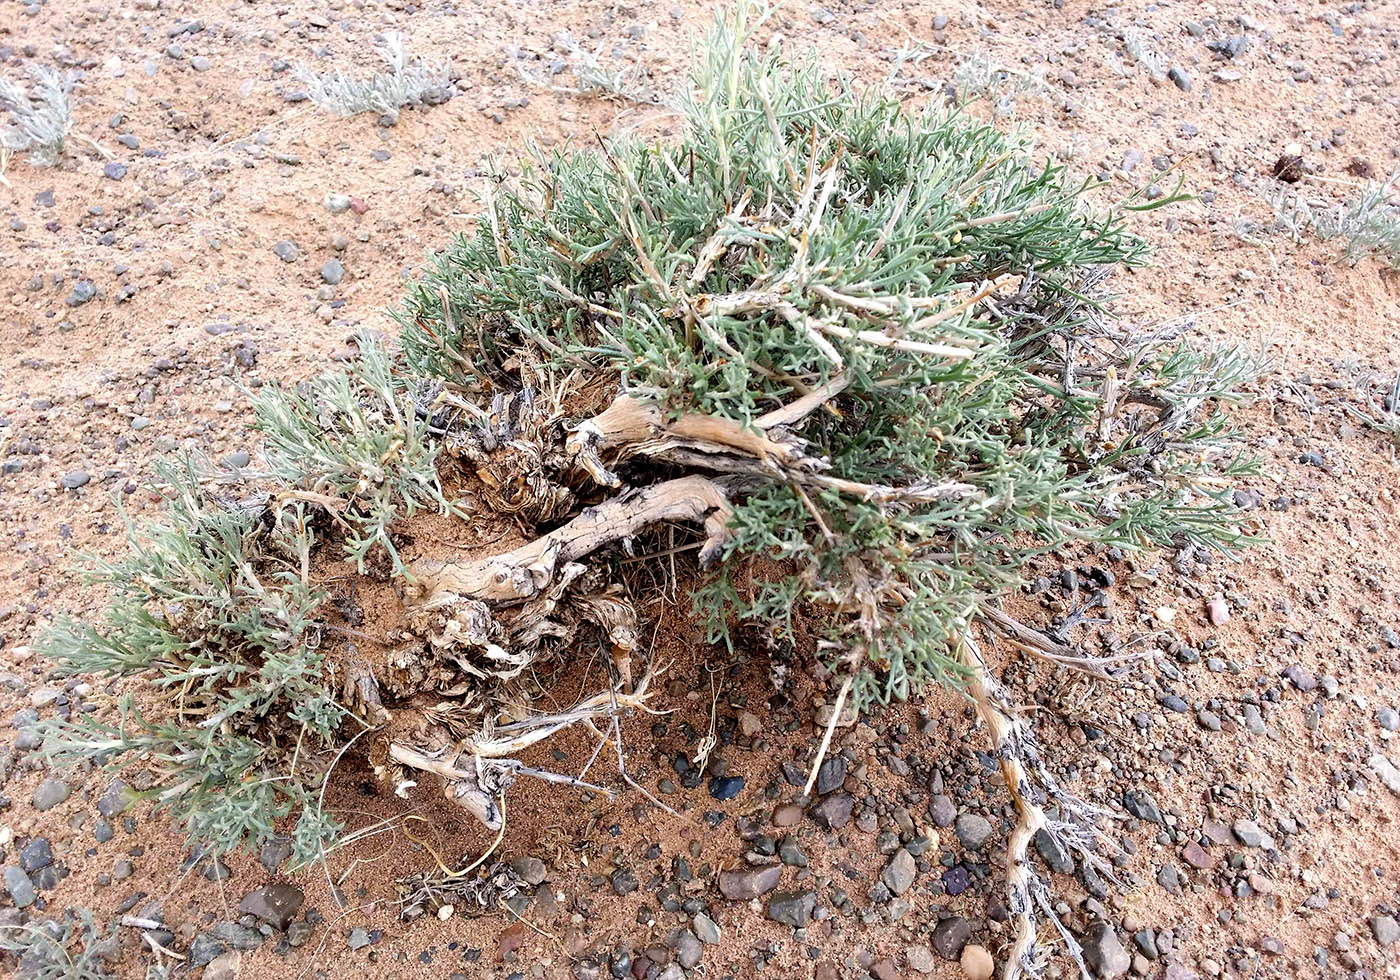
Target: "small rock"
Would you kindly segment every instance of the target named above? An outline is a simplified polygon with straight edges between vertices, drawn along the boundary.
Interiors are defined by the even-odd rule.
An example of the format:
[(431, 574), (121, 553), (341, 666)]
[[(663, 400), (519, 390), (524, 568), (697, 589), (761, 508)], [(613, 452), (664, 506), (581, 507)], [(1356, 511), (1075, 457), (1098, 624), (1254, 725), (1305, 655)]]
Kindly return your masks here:
[(721, 933), (719, 928), (712, 918), (704, 912), (699, 912), (693, 917), (692, 924), (696, 935), (705, 945), (717, 945), (721, 939)]
[(819, 768), (816, 783), (816, 789), (818, 796), (824, 796), (841, 788), (845, 781), (847, 770), (846, 760), (839, 755), (828, 755), (823, 761)]
[(1382, 707), (1376, 711), (1376, 720), (1380, 727), (1386, 731), (1393, 732), (1400, 730), (1400, 714), (1395, 709), (1388, 707)]
[(65, 300), (65, 304), (70, 307), (77, 307), (85, 304), (94, 298), (96, 294), (96, 287), (90, 280), (82, 279), (75, 283), (69, 295)]
[(767, 915), (769, 919), (798, 928), (805, 927), (811, 920), (816, 901), (816, 893), (808, 890), (799, 892), (780, 892), (773, 895), (768, 904)]
[(1193, 867), (1202, 870), (1207, 870), (1214, 866), (1215, 860), (1196, 840), (1190, 840), (1182, 849), (1181, 854), (1184, 860)]
[(1400, 924), (1395, 917), (1388, 915), (1376, 915), (1369, 919), (1369, 925), (1377, 943), (1383, 946), (1393, 945), (1400, 941)]
[(294, 263), (299, 257), (299, 249), (296, 244), (290, 241), (282, 241), (275, 244), (273, 248), (274, 254), (285, 263)]
[(297, 948), (305, 944), (310, 938), (313, 932), (313, 926), (305, 921), (298, 920), (291, 923), (288, 928), (286, 935), (289, 946)]
[(350, 209), (351, 205), (351, 199), (349, 195), (337, 193), (333, 193), (325, 196), (323, 200), (324, 205), (330, 213), (337, 214), (342, 213)]
[(534, 857), (523, 857), (515, 859), (510, 862), (511, 868), (530, 886), (538, 886), (548, 879), (547, 868), (541, 859)]
[(293, 885), (274, 883), (259, 888), (247, 894), (238, 905), (240, 913), (253, 915), (279, 930), (285, 930), (303, 904), (304, 897), (301, 889)]
[(1254, 821), (1242, 818), (1234, 821), (1232, 829), (1235, 837), (1247, 847), (1256, 848), (1263, 846), (1267, 837)]
[(740, 871), (722, 871), (719, 876), (718, 886), (722, 896), (732, 901), (745, 901), (759, 897), (775, 889), (781, 880), (782, 868), (779, 864), (763, 868)]
[(709, 794), (716, 800), (725, 801), (733, 799), (743, 790), (745, 783), (744, 779), (739, 776), (713, 777), (709, 783)]
[(1377, 753), (1368, 759), (1368, 765), (1390, 791), (1400, 797), (1400, 772), (1386, 756)]
[(742, 711), (738, 717), (738, 724), (740, 732), (746, 737), (752, 738), (762, 731), (762, 721), (754, 714), (747, 711)]
[(937, 962), (931, 949), (926, 946), (912, 946), (905, 949), (905, 960), (914, 971), (923, 974), (933, 973), (937, 966)]
[(899, 848), (884, 870), (881, 879), (893, 895), (903, 895), (912, 885), (916, 877), (917, 869), (914, 859), (905, 848)]
[(67, 472), (60, 478), (60, 485), (65, 489), (78, 489), (88, 484), (91, 478), (88, 472), (81, 470)]
[(361, 927), (355, 927), (350, 932), (347, 938), (347, 945), (353, 951), (357, 951), (370, 944), (371, 940), (367, 931)]
[(116, 181), (122, 180), (126, 175), (128, 171), (128, 165), (120, 161), (108, 161), (103, 168), (103, 175), (107, 178)]
[(774, 827), (783, 828), (789, 828), (797, 825), (801, 821), (803, 814), (802, 808), (794, 804), (789, 804), (777, 809), (774, 813), (771, 821)]
[(1107, 980), (1121, 976), (1127, 972), (1131, 964), (1131, 957), (1121, 943), (1111, 925), (1102, 921), (1091, 924), (1081, 942), (1085, 962), (1096, 975)]
[(931, 936), (933, 948), (945, 959), (950, 961), (959, 960), (971, 936), (971, 925), (965, 918), (954, 916), (940, 921), (934, 928)]
[(59, 779), (50, 777), (42, 781), (33, 794), (32, 804), (36, 810), (46, 811), (63, 802), (69, 797), (70, 790), (66, 782)]
[(700, 962), (703, 955), (703, 946), (697, 936), (688, 929), (681, 929), (672, 934), (669, 944), (676, 954), (676, 960), (683, 969), (694, 969)]
[(1062, 874), (1072, 874), (1076, 866), (1072, 857), (1058, 839), (1045, 828), (1039, 828), (1034, 835), (1034, 844), (1037, 851), (1052, 871)]
[(3, 874), (5, 886), (16, 908), (23, 909), (33, 904), (37, 897), (37, 893), (31, 880), (19, 865), (7, 865)]
[(1316, 677), (1299, 665), (1295, 664), (1284, 669), (1282, 676), (1286, 679), (1298, 690), (1305, 693), (1311, 692), (1317, 688), (1318, 684)]
[(984, 846), (993, 833), (993, 829), (989, 821), (979, 815), (971, 813), (965, 813), (958, 816), (955, 826), (955, 832), (962, 846), (969, 850), (979, 850)]
[(50, 843), (46, 838), (38, 837), (33, 839), (20, 850), (19, 855), (20, 864), (25, 872), (32, 873), (51, 866), (54, 861)]
[(984, 947), (974, 944), (969, 944), (964, 949), (960, 959), (960, 965), (965, 976), (970, 980), (990, 980), (994, 973), (995, 966), (992, 956)]
[(635, 873), (629, 868), (623, 867), (614, 871), (610, 878), (611, 887), (616, 895), (621, 896), (636, 891), (639, 887), (639, 882)]
[(1206, 603), (1206, 610), (1208, 621), (1214, 626), (1222, 626), (1231, 619), (1228, 604), (1222, 596), (1215, 596)]
[(237, 980), (242, 956), (241, 952), (235, 950), (223, 953), (207, 963), (201, 976), (202, 980)]
[(942, 828), (951, 827), (957, 815), (955, 805), (949, 796), (942, 794), (935, 794), (930, 798), (928, 809), (931, 819), (936, 827)]
[(321, 265), (320, 273), (324, 282), (330, 285), (337, 285), (342, 281), (344, 273), (343, 264), (337, 259), (331, 258)]
[(854, 805), (854, 799), (849, 793), (839, 792), (827, 796), (811, 809), (810, 813), (814, 821), (823, 828), (837, 830), (842, 829), (850, 823)]
[(1168, 71), (1168, 77), (1182, 92), (1189, 92), (1192, 88), (1192, 81), (1188, 73), (1178, 66), (1173, 66)]

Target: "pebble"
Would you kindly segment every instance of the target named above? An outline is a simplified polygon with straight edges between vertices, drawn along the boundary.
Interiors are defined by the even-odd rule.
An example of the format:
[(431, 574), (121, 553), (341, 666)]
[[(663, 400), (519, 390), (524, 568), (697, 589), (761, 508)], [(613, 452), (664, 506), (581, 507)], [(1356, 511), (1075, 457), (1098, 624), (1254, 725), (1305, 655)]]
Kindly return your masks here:
[(273, 248), (274, 254), (285, 263), (294, 263), (299, 257), (299, 249), (296, 244), (290, 241), (282, 241), (275, 244)]
[(1400, 797), (1400, 772), (1386, 756), (1377, 753), (1368, 759), (1368, 765), (1390, 791)]
[(32, 798), (32, 804), (36, 810), (47, 811), (67, 799), (71, 791), (65, 781), (51, 777), (42, 781), (35, 791)]
[(1184, 92), (1190, 92), (1192, 88), (1192, 81), (1188, 73), (1178, 66), (1173, 66), (1168, 71), (1168, 78), (1175, 84), (1177, 88)]
[(993, 829), (989, 821), (979, 815), (971, 813), (963, 813), (956, 819), (955, 832), (962, 846), (969, 850), (979, 850), (984, 846), (993, 833)]
[(936, 827), (943, 828), (951, 826), (956, 818), (956, 808), (951, 798), (943, 794), (935, 794), (930, 799), (928, 806), (930, 817)]
[(905, 848), (900, 848), (895, 854), (884, 870), (881, 879), (892, 894), (897, 896), (902, 895), (912, 886), (917, 874), (917, 867), (914, 859)]
[(1202, 870), (1207, 870), (1214, 866), (1215, 860), (1198, 842), (1191, 840), (1186, 843), (1181, 852), (1182, 858), (1193, 867)]
[(334, 214), (343, 213), (351, 208), (351, 196), (339, 193), (333, 193), (325, 196), (323, 203), (327, 210)]
[(510, 866), (527, 884), (533, 887), (541, 884), (548, 879), (548, 871), (543, 861), (535, 857), (522, 857), (511, 861)]
[(719, 876), (718, 887), (724, 897), (732, 901), (745, 901), (762, 896), (776, 888), (781, 879), (782, 868), (779, 864), (768, 867), (741, 871), (722, 871)]
[(32, 873), (51, 866), (54, 861), (50, 843), (46, 838), (40, 837), (33, 839), (20, 850), (19, 855), (20, 864), (25, 872)]
[(1382, 707), (1376, 711), (1376, 720), (1380, 727), (1386, 731), (1393, 732), (1400, 730), (1400, 714), (1395, 709), (1387, 707)]
[(240, 913), (253, 915), (280, 931), (284, 931), (303, 904), (304, 897), (301, 889), (292, 885), (275, 883), (258, 888), (244, 896), (239, 905)]
[(797, 892), (778, 892), (768, 902), (767, 915), (771, 920), (798, 928), (805, 927), (811, 920), (816, 901), (816, 892), (808, 890)]
[(739, 776), (713, 777), (709, 783), (709, 794), (716, 800), (725, 801), (733, 799), (743, 790), (745, 783), (744, 779)]
[(67, 472), (60, 479), (60, 485), (65, 489), (78, 489), (88, 484), (91, 479), (90, 474), (82, 470)]
[(241, 952), (235, 950), (222, 953), (209, 961), (201, 975), (201, 980), (237, 980), (240, 971), (241, 957)]
[(344, 274), (344, 269), (342, 264), (339, 259), (331, 258), (321, 265), (320, 273), (324, 282), (330, 285), (338, 285), (342, 281)]
[(96, 294), (96, 286), (91, 281), (84, 279), (76, 282), (69, 295), (65, 300), (65, 304), (70, 307), (77, 307), (85, 304), (94, 298)]
[(964, 949), (960, 959), (960, 965), (965, 976), (970, 980), (990, 980), (994, 973), (995, 966), (992, 956), (984, 947), (974, 944), (969, 944)]
[(837, 830), (844, 828), (850, 823), (854, 805), (854, 799), (849, 793), (839, 792), (823, 798), (810, 812), (815, 822), (823, 828)]
[(695, 913), (692, 924), (695, 933), (702, 943), (709, 945), (717, 945), (721, 939), (721, 933), (719, 927), (710, 916), (703, 912)]
[(1377, 915), (1370, 918), (1368, 924), (1377, 943), (1383, 946), (1395, 945), (1400, 939), (1400, 924), (1395, 917), (1388, 915)]
[(789, 804), (775, 810), (771, 821), (774, 827), (783, 828), (793, 827), (800, 823), (803, 815), (802, 807), (793, 804)]
[(108, 788), (98, 802), (97, 807), (99, 814), (104, 817), (111, 817), (119, 815), (131, 806), (137, 798), (137, 793), (122, 780), (118, 778), (112, 780)]
[(363, 927), (355, 927), (350, 932), (347, 938), (347, 945), (353, 951), (357, 951), (370, 944), (371, 940), (368, 932)]
[(941, 957), (950, 961), (959, 960), (971, 936), (971, 925), (964, 917), (952, 916), (939, 922), (933, 929), (931, 939), (933, 947)]
[(1232, 829), (1235, 837), (1245, 846), (1251, 848), (1258, 848), (1265, 845), (1267, 837), (1255, 822), (1244, 818), (1240, 818), (1234, 821)]
[(126, 175), (128, 171), (128, 165), (120, 161), (108, 161), (103, 168), (103, 175), (107, 178), (116, 181), (122, 180)]
[(910, 946), (905, 949), (904, 956), (911, 969), (923, 974), (933, 973), (937, 966), (937, 962), (931, 949), (926, 946)]
[(673, 933), (668, 944), (675, 951), (677, 963), (684, 969), (694, 969), (701, 961), (703, 954), (703, 945), (696, 935), (688, 929), (681, 929)]
[(1100, 921), (1092, 924), (1081, 939), (1082, 951), (1085, 962), (1096, 976), (1109, 980), (1121, 976), (1127, 972), (1131, 964), (1131, 957), (1121, 943), (1114, 929), (1108, 923)]
[(1231, 618), (1228, 605), (1225, 599), (1219, 595), (1210, 599), (1206, 605), (1207, 618), (1212, 625), (1217, 626), (1225, 625)]
[(630, 868), (622, 867), (614, 871), (610, 878), (610, 882), (613, 892), (619, 896), (625, 895), (635, 891), (639, 888), (639, 882), (637, 876)]
[(33, 904), (37, 897), (36, 889), (27, 874), (17, 865), (7, 865), (4, 870), (4, 880), (5, 886), (16, 908), (23, 909)]

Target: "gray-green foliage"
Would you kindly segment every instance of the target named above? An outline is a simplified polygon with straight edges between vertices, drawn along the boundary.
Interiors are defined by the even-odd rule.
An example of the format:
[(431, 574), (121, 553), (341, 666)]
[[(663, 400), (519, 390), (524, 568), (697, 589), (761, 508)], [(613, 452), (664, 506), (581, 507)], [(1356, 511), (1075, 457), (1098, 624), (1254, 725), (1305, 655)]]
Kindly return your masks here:
[(71, 94), (76, 82), (76, 75), (45, 66), (30, 66), (29, 73), (33, 84), (29, 89), (9, 79), (0, 77), (0, 109), (4, 110), (8, 122), (0, 127), (0, 151), (9, 152), (28, 151), (32, 163), (37, 166), (54, 166), (61, 159), (66, 140), (73, 123)]
[(1343, 244), (1343, 260), (1353, 265), (1368, 255), (1375, 254), (1400, 269), (1400, 205), (1395, 198), (1396, 183), (1400, 176), (1398, 172), (1382, 183), (1369, 181), (1355, 194), (1336, 204), (1309, 200), (1297, 192), (1282, 190), (1271, 199), (1275, 217), (1274, 227), (1288, 232), (1293, 241), (1299, 241), (1305, 231), (1311, 230), (1323, 241), (1341, 240)]
[[(863, 708), (963, 674), (955, 645), (985, 603), (1013, 588), (1032, 555), (1071, 544), (1236, 546), (1243, 540), (1228, 490), (1243, 471), (1218, 403), (1235, 397), (1254, 364), (1237, 351), (1193, 348), (1175, 327), (1140, 331), (1112, 320), (1100, 305), (1107, 273), (1143, 262), (1145, 245), (1124, 228), (1127, 212), (1157, 205), (1103, 199), (1101, 189), (1037, 158), (1025, 140), (935, 105), (908, 112), (892, 97), (752, 47), (742, 12), (702, 46), (678, 140), (625, 141), (536, 155), (520, 179), (495, 182), (475, 229), (437, 254), (402, 306), (404, 365), (367, 342), (359, 366), (292, 391), (272, 387), (254, 399), (270, 472), (266, 495), (240, 501), (190, 463), (159, 471), (168, 502), (163, 519), (132, 531), (129, 558), (96, 564), (95, 578), (116, 596), (104, 623), (60, 623), (47, 648), (70, 671), (149, 676), (164, 696), (164, 711), (148, 718), (126, 701), (116, 719), (53, 723), (46, 745), (60, 757), (140, 760), (156, 770), (148, 793), (217, 850), (263, 839), (279, 819), (297, 817), (297, 857), (308, 860), (337, 829), (319, 799), (325, 772), (365, 724), (337, 699), (340, 685), (321, 654), (327, 598), (308, 571), (314, 549), (333, 545), (361, 565), (381, 545), (402, 575), (390, 527), (417, 507), (454, 510), (437, 476), (444, 440), (432, 413), (447, 395), (482, 419), (525, 362), (658, 402), (669, 413), (699, 413), (747, 423), (810, 392), (838, 392), (794, 427), (823, 478), (804, 487), (780, 475), (735, 484), (727, 560), (696, 594), (700, 614), (716, 642), (746, 619), (786, 642), (799, 641), (794, 613), (807, 619), (831, 667), (855, 680), (854, 698)], [(618, 470), (629, 484), (650, 484), (671, 473), (634, 459)], [(607, 494), (572, 472), (549, 473), (586, 503)], [(531, 450), (545, 468), (563, 455), (554, 446)], [(747, 559), (770, 558), (767, 576), (750, 576)]]
[[(830, 410), (809, 416), (798, 433), (838, 478), (904, 488), (927, 482), (964, 488), (917, 503), (889, 504), (828, 490), (811, 497), (780, 479), (737, 502), (729, 558), (760, 555), (791, 561), (794, 572), (741, 593), (725, 571), (698, 593), (702, 612), (718, 639), (736, 615), (783, 625), (793, 609), (851, 610), (864, 590), (879, 608), (876, 616), (824, 616), (832, 651), (859, 649), (860, 702), (904, 696), (921, 683), (958, 675), (949, 649), (985, 599), (1013, 587), (1028, 556), (1073, 542), (1140, 546), (1183, 541), (1229, 548), (1243, 539), (1221, 479), (1243, 474), (1222, 415), (1204, 408), (1235, 393), (1254, 365), (1237, 351), (1196, 351), (1172, 332), (1139, 332), (1108, 319), (1094, 290), (1106, 271), (1141, 263), (1145, 244), (1124, 229), (1125, 212), (1145, 204), (1103, 201), (1058, 165), (1038, 162), (1024, 140), (935, 105), (907, 112), (893, 97), (832, 78), (811, 59), (795, 67), (742, 43), (743, 25), (725, 24), (701, 53), (679, 142), (611, 142), (602, 150), (537, 155), (532, 169), (490, 194), (475, 233), (456, 239), (412, 290), (401, 319), (410, 369), (460, 382), (522, 345), (536, 345), (559, 362), (612, 373), (626, 390), (659, 400), (668, 410), (707, 413), (746, 423), (841, 374), (849, 385)], [(984, 306), (968, 301), (993, 280), (1006, 282)]]
[(117, 562), (95, 560), (89, 579), (114, 593), (105, 621), (95, 625), (63, 620), (46, 636), (46, 652), (68, 672), (149, 676), (175, 712), (148, 718), (127, 695), (114, 720), (52, 721), (45, 747), (58, 762), (97, 757), (154, 764), (157, 782), (148, 795), (171, 812), (195, 839), (222, 851), (266, 838), (283, 816), (296, 815), (295, 858), (307, 861), (337, 827), (319, 805), (320, 782), (348, 718), (321, 651), (324, 592), (311, 583), (310, 567), (323, 500), (332, 503), (346, 558), (362, 561), (377, 542), (396, 557), (385, 527), (397, 516), (435, 500), (446, 509), (434, 472), (435, 451), (382, 350), (365, 339), (360, 362), (347, 372), (327, 375), (291, 392), (271, 385), (255, 398), (256, 426), (264, 435), (277, 491), (242, 500), (226, 493), (193, 459), (157, 464), (157, 481), (167, 500), (160, 520), (130, 527), (127, 557)]
[(328, 73), (319, 73), (298, 62), (295, 75), (306, 87), (308, 98), (327, 111), (343, 116), (372, 112), (395, 120), (403, 106), (414, 104), (437, 104), (449, 100), (453, 93), (449, 60), (429, 62), (422, 57), (410, 60), (405, 48), (403, 36), (396, 32), (387, 32), (377, 47), (389, 70), (362, 78), (347, 76), (338, 68)]
[(0, 949), (14, 955), (18, 960), (16, 976), (20, 980), (111, 980), (110, 966), (118, 957), (118, 943), (115, 933), (99, 927), (91, 910), (77, 906), (59, 920), (50, 919), (0, 927)]

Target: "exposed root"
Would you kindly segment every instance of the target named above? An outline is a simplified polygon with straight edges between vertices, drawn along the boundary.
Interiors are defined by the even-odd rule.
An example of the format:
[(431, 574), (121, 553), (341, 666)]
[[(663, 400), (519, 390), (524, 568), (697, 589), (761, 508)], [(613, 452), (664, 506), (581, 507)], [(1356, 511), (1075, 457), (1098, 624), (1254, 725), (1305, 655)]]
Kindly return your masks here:
[[(633, 693), (601, 692), (581, 701), (566, 712), (534, 715), (521, 720), (497, 726), (475, 738), (462, 738), (454, 744), (430, 747), (393, 738), (388, 744), (388, 761), (399, 768), (399, 790), (414, 784), (408, 771), (431, 773), (442, 780), (444, 796), (463, 808), (490, 830), (500, 831), (504, 824), (504, 793), (520, 774), (598, 793), (612, 799), (614, 791), (578, 778), (526, 766), (512, 757), (574, 724), (593, 725), (594, 719), (609, 717), (615, 733), (620, 736), (616, 721), (622, 709), (646, 709), (652, 674), (644, 676)], [(618, 754), (622, 777), (630, 785), (639, 788), (629, 777)]]
[(425, 596), (425, 605), (461, 600), (478, 600), (488, 602), (516, 602), (535, 597), (553, 581), (559, 569), (617, 540), (633, 537), (645, 527), (663, 521), (702, 521), (707, 537), (699, 556), (705, 565), (718, 559), (727, 537), (727, 523), (731, 512), (725, 488), (715, 481), (701, 476), (687, 476), (623, 493), (583, 512), (564, 526), (510, 552), (476, 560), (456, 562), (414, 562), (409, 570)]
[[(1007, 869), (1008, 908), (1018, 927), (1003, 970), (1003, 980), (1040, 976), (1045, 962), (1045, 952), (1037, 943), (1037, 920), (1042, 914), (1062, 936), (1066, 953), (1077, 964), (1085, 980), (1093, 980), (1079, 943), (1054, 910), (1051, 893), (1044, 877), (1030, 864), (1029, 853), (1037, 834), (1047, 834), (1055, 846), (1074, 851), (1083, 862), (1110, 880), (1118, 879), (1099, 849), (1117, 847), (1094, 827), (1093, 820), (1104, 813), (1064, 791), (1040, 759), (1034, 732), (1017, 714), (1005, 689), (989, 672), (971, 628), (962, 636), (961, 653), (972, 675), (967, 688), (990, 735), (992, 747), (1020, 818), (1007, 842)], [(1053, 800), (1061, 817), (1050, 818), (1040, 799)]]

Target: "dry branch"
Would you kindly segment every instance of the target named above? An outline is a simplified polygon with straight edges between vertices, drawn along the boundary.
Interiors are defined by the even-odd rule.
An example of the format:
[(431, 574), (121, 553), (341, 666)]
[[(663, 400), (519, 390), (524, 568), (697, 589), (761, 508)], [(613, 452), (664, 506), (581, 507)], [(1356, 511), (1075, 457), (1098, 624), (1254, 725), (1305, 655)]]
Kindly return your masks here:
[(510, 552), (472, 561), (419, 561), (408, 568), (429, 602), (446, 595), (489, 602), (518, 602), (536, 596), (551, 583), (559, 566), (581, 559), (609, 543), (634, 536), (649, 525), (664, 521), (702, 521), (707, 537), (699, 556), (703, 564), (716, 560), (725, 541), (731, 511), (725, 489), (715, 481), (699, 476), (687, 476), (641, 489), (632, 489), (584, 511), (564, 526)]

